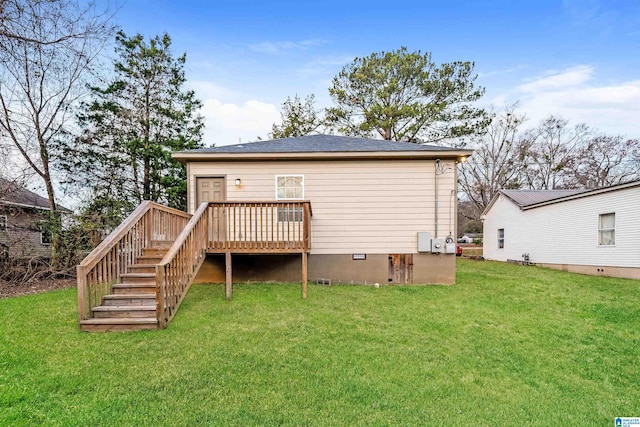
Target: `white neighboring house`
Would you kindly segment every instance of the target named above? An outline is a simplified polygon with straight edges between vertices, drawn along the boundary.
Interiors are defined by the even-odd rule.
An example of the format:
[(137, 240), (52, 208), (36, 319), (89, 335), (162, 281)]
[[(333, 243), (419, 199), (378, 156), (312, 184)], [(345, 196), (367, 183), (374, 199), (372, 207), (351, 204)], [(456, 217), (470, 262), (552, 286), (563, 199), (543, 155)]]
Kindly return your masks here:
[(529, 261), (538, 265), (578, 273), (640, 279), (640, 180), (594, 190), (501, 190), (482, 214), (484, 235), (483, 252), (486, 259), (502, 261), (514, 260), (522, 262), (524, 253), (529, 254)]

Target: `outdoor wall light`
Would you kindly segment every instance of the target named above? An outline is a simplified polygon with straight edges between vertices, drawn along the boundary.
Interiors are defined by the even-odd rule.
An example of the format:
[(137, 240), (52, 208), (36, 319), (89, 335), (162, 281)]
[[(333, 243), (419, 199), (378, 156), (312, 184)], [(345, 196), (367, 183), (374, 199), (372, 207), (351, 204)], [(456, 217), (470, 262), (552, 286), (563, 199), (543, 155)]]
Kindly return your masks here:
[(235, 185), (236, 187), (240, 187), (241, 185), (241, 180), (240, 178), (236, 178), (235, 181)]

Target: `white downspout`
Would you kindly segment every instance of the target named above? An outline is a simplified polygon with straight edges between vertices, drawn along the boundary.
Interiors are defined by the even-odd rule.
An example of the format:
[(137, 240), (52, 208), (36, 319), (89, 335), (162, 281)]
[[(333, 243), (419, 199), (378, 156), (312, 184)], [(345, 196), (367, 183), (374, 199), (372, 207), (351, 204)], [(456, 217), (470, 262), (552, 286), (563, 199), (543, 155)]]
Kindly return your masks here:
[(441, 160), (436, 158), (435, 165), (435, 233), (434, 238), (438, 238), (439, 218), (438, 212), (439, 210), (439, 177), (441, 166)]

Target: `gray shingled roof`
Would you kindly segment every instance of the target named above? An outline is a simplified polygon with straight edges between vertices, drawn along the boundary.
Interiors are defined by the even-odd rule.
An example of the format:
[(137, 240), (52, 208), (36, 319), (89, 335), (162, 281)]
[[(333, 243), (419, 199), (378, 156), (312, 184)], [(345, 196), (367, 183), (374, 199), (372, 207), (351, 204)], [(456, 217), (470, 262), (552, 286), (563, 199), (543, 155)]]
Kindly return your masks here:
[(245, 143), (224, 146), (183, 151), (183, 153), (304, 153), (337, 152), (395, 152), (418, 151), (451, 151), (455, 148), (403, 142), (395, 142), (383, 140), (350, 137), (331, 135), (312, 135), (306, 136)]
[[(10, 204), (49, 210), (49, 203), (48, 199), (22, 187), (11, 181), (1, 178), (0, 179), (0, 204)], [(71, 212), (70, 210), (62, 206), (58, 206), (59, 210), (63, 212)]]
[(516, 204), (521, 207), (524, 207), (564, 197), (573, 195), (587, 191), (583, 189), (579, 190), (574, 189), (572, 190), (566, 190), (501, 190), (500, 192), (510, 199)]

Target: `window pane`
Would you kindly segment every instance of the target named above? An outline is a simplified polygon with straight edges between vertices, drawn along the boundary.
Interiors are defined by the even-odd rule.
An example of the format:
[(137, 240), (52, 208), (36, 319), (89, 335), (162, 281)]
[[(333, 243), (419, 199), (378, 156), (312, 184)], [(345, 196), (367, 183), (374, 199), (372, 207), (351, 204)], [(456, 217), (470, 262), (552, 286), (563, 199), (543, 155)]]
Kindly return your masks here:
[(277, 199), (302, 199), (304, 196), (304, 180), (303, 176), (278, 176), (276, 180), (276, 195)]
[(601, 230), (608, 229), (614, 229), (615, 227), (615, 214), (611, 213), (612, 214), (606, 214), (600, 215), (600, 228)]
[(292, 199), (290, 198), (295, 198), (295, 188), (289, 187), (288, 186), (285, 190), (286, 198)]
[(607, 214), (601, 214), (599, 217), (599, 224), (598, 245), (611, 246), (615, 245), (615, 213), (609, 213)]
[(615, 231), (611, 230), (609, 231), (601, 231), (600, 234), (600, 240), (599, 244), (602, 245), (614, 245), (615, 243)]

